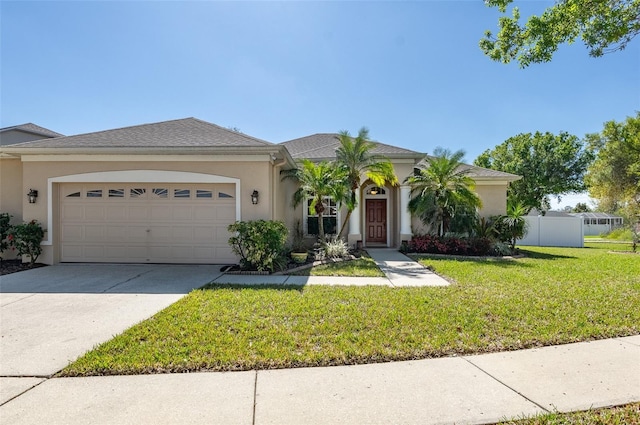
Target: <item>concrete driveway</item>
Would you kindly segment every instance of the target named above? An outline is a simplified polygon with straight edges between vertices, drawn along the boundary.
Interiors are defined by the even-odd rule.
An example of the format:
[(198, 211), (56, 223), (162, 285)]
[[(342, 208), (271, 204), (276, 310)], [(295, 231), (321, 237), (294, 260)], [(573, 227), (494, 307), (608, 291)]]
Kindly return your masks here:
[(221, 275), (220, 266), (191, 265), (62, 264), (12, 274), (0, 277), (0, 379), (4, 380), (13, 377), (46, 377), (55, 373), (96, 345), (109, 339), (173, 303), (192, 290), (212, 281)]

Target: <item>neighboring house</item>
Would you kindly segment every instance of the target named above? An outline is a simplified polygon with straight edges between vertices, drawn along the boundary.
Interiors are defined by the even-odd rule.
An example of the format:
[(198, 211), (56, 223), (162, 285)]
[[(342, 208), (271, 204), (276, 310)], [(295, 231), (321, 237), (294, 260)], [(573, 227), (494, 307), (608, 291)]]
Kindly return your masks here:
[(598, 235), (610, 232), (615, 229), (623, 226), (623, 218), (619, 216), (616, 216), (604, 213), (592, 212), (582, 212), (580, 213), (570, 213), (570, 215), (582, 218), (584, 222), (584, 235)]
[(64, 135), (31, 123), (24, 124), (10, 127), (0, 128), (0, 146), (4, 145), (8, 145), (31, 141), (48, 138), (60, 137)]
[[(21, 165), (20, 160), (14, 156), (5, 154), (0, 150), (0, 212), (5, 212), (10, 214), (14, 217), (14, 221), (20, 222), (22, 219), (22, 204), (14, 201), (22, 198), (23, 191)], [(19, 125), (10, 127), (0, 128), (0, 149), (6, 145), (12, 145), (25, 142), (49, 138), (60, 137), (64, 135), (30, 123)]]
[[(24, 221), (36, 219), (47, 229), (41, 261), (49, 264), (63, 262), (204, 263), (228, 263), (238, 261), (229, 248), (227, 226), (237, 220), (273, 219), (284, 221), (291, 230), (299, 219), (308, 228), (308, 211), (306, 203), (293, 210), (290, 200), (296, 188), (292, 180), (281, 181), (280, 170), (296, 167), (296, 161), (305, 158), (313, 160), (333, 159), (338, 144), (334, 134), (320, 134), (275, 144), (193, 118), (188, 118), (85, 134), (0, 146), (0, 167), (4, 171), (0, 187), (4, 200), (0, 211), (14, 211), (13, 215)], [(413, 228), (420, 223), (406, 211), (411, 191), (405, 185), (378, 187), (365, 183), (360, 191), (359, 208), (352, 214), (348, 228), (349, 244), (360, 242), (365, 246), (396, 246), (411, 237)], [(504, 213), (506, 208), (506, 190), (509, 182), (518, 179), (515, 175), (469, 166), (483, 204), (480, 214), (486, 216)], [(375, 151), (388, 157), (394, 165), (398, 179), (402, 182), (426, 155), (378, 142)], [(332, 205), (328, 211), (338, 222), (345, 213)], [(36, 203), (29, 203), (26, 195), (30, 188), (39, 191)]]

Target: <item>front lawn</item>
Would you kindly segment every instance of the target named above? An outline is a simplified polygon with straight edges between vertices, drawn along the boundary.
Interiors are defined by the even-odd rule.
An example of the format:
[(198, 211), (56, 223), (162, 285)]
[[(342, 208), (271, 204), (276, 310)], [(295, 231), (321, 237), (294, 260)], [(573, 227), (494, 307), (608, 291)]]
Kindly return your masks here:
[(374, 260), (366, 254), (357, 259), (322, 265), (300, 271), (292, 274), (303, 276), (333, 276), (356, 277), (385, 277), (384, 273), (379, 269)]
[(607, 249), (525, 248), (526, 258), (510, 260), (432, 259), (420, 260), (455, 283), (451, 286), (434, 288), (344, 287), (315, 286), (301, 287), (248, 287), (214, 286), (194, 291), (178, 302), (85, 355), (62, 371), (63, 376), (171, 372), (205, 370), (237, 370), (347, 364), (401, 360), (518, 349), (640, 333), (640, 256), (629, 254), (611, 254)]
[(594, 409), (580, 412), (564, 413), (552, 413), (525, 419), (502, 422), (501, 425), (623, 425), (640, 424), (640, 403), (634, 403), (610, 408)]

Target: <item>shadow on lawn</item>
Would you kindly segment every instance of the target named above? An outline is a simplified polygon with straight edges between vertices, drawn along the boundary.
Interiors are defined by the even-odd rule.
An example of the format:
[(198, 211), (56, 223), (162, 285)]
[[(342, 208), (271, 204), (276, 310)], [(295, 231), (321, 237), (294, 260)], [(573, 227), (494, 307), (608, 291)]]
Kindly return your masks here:
[(224, 289), (241, 290), (268, 290), (291, 291), (303, 292), (305, 285), (281, 284), (275, 283), (253, 284), (220, 283), (210, 283), (198, 289), (201, 290), (220, 290)]
[(544, 253), (522, 249), (519, 250), (524, 256), (526, 258), (542, 259), (546, 260), (567, 259), (577, 259), (577, 257), (573, 256), (556, 254)]

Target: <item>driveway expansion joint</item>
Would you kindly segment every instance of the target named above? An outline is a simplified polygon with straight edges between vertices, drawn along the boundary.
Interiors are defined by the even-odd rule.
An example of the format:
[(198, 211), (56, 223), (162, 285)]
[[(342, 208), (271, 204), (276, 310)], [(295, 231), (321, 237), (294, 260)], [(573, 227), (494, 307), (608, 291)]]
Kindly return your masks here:
[(125, 284), (141, 277), (146, 274), (150, 273), (154, 269), (150, 269), (148, 270), (143, 272), (129, 278), (121, 282), (119, 282), (103, 290), (102, 293), (106, 293), (119, 286)]
[(520, 396), (529, 402), (535, 405), (547, 413), (552, 413), (551, 411), (514, 388), (496, 377), (473, 362), (463, 355), (461, 358), (485, 374), (497, 382)]
[(30, 387), (19, 393), (18, 393), (4, 401), (5, 402), (0, 403), (0, 407), (14, 400), (37, 387), (51, 378), (51, 376), (45, 377), (47, 376), (2, 376), (4, 379), (5, 377), (12, 378), (43, 378), (43, 380)]

